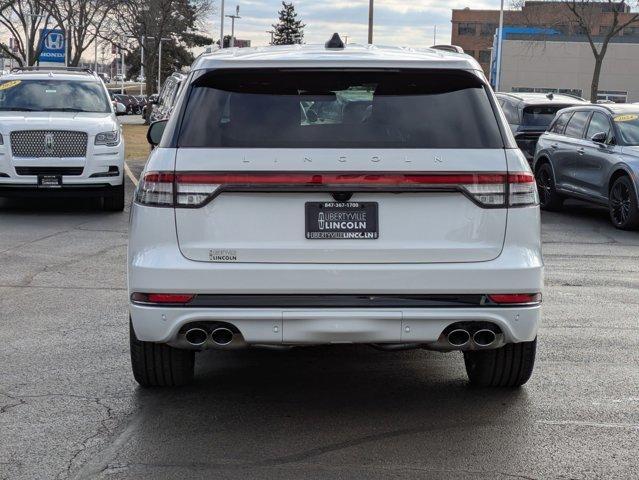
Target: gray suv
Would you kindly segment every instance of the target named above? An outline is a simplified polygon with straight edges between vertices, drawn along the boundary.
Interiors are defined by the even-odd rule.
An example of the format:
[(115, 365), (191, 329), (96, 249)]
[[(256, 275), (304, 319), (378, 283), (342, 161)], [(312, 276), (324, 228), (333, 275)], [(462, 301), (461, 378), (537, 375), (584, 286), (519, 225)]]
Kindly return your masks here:
[(574, 96), (565, 94), (543, 93), (504, 93), (500, 92), (496, 95), (519, 147), (528, 161), (532, 163), (538, 138), (545, 132), (559, 110), (575, 105), (588, 104), (584, 99)]
[(637, 228), (639, 224), (637, 177), (639, 173), (639, 105), (613, 104), (574, 107), (561, 110), (547, 131), (538, 140), (533, 167), (538, 185), (541, 209), (556, 210), (560, 208), (564, 199), (570, 197), (585, 200), (608, 207), (611, 221), (615, 227), (628, 230)]

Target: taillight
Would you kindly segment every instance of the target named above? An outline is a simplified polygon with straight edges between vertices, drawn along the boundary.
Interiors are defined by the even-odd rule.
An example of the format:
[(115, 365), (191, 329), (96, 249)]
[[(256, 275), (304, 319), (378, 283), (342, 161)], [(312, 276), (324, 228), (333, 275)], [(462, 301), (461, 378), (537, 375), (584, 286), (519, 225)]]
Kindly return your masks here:
[(416, 191), (426, 190), (445, 191), (457, 190), (463, 192), (481, 206), (495, 207), (535, 205), (538, 203), (537, 191), (533, 175), (525, 172), (509, 174), (501, 173), (401, 173), (392, 172), (370, 173), (258, 172), (245, 173), (231, 172), (217, 172), (213, 173), (201, 172), (148, 172), (144, 177), (137, 189), (136, 202), (147, 205), (185, 207), (200, 207), (221, 191), (288, 191), (307, 188), (329, 191), (333, 188), (343, 190)]
[(137, 303), (160, 304), (185, 304), (191, 302), (195, 296), (194, 294), (177, 294), (155, 293), (140, 293), (136, 292), (131, 295), (131, 300)]
[(171, 172), (149, 172), (144, 175), (137, 187), (135, 201), (141, 204), (159, 206), (174, 206), (174, 179), (175, 175)]
[(492, 302), (496, 304), (507, 305), (515, 305), (536, 304), (540, 303), (542, 298), (541, 293), (524, 294), (522, 293), (516, 293), (512, 294), (491, 294), (487, 296)]
[(508, 174), (509, 192), (509, 206), (530, 206), (539, 204), (538, 190), (536, 184), (535, 178), (533, 174), (528, 172), (518, 172)]

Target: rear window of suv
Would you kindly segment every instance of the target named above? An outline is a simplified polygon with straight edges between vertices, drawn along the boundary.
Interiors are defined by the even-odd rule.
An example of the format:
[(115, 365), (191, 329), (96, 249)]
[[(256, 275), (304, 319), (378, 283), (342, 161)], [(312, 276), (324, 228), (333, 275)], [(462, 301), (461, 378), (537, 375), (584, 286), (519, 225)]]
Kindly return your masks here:
[(558, 111), (569, 106), (570, 105), (540, 105), (536, 106), (528, 106), (523, 109), (523, 125), (529, 126), (548, 127)]
[(494, 112), (485, 87), (475, 75), (462, 71), (422, 70), (255, 70), (234, 69), (209, 71), (194, 81), (185, 107), (178, 141), (179, 147), (194, 148), (458, 148), (464, 149), (503, 148), (503, 142)]

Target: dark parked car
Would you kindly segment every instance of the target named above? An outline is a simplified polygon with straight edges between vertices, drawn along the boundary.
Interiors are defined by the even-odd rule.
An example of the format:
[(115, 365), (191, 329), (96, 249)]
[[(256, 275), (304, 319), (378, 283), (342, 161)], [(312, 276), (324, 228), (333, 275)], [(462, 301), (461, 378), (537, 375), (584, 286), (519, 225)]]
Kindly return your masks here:
[(174, 73), (167, 78), (160, 92), (156, 103), (152, 104), (149, 115), (149, 124), (159, 120), (168, 119), (172, 112), (182, 83), (186, 76), (179, 73)]
[(503, 93), (499, 92), (496, 95), (514, 135), (517, 143), (529, 162), (532, 162), (538, 138), (548, 127), (558, 111), (564, 108), (577, 105), (588, 104), (584, 99), (570, 95), (547, 93)]
[(125, 105), (127, 115), (131, 115), (135, 113), (135, 111), (137, 104), (133, 102), (132, 97), (126, 94), (114, 94), (112, 98), (116, 101)]
[(547, 210), (558, 210), (565, 198), (572, 197), (607, 206), (614, 226), (621, 229), (634, 229), (639, 227), (638, 179), (639, 175), (639, 105), (607, 104), (574, 107), (559, 111), (547, 132), (539, 138), (533, 166), (539, 190), (541, 208)]
[(142, 117), (146, 124), (149, 124), (149, 116), (154, 104), (156, 103), (158, 98), (158, 94), (152, 94), (147, 97), (146, 98), (145, 104), (142, 110)]

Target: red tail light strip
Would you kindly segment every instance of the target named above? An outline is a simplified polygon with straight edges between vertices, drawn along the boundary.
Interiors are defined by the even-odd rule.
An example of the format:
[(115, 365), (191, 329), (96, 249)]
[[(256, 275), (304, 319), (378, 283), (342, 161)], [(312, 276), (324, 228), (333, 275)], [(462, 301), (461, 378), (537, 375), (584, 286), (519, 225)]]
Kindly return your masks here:
[(309, 189), (324, 191), (346, 191), (417, 192), (430, 190), (437, 191), (459, 191), (482, 208), (502, 208), (508, 206), (524, 206), (537, 204), (537, 192), (534, 176), (528, 172), (418, 172), (414, 173), (398, 172), (208, 172), (148, 172), (144, 177), (137, 191), (136, 200), (140, 203), (148, 205), (196, 208), (203, 206), (224, 191), (280, 191), (297, 192)]
[(180, 184), (252, 185), (326, 185), (391, 185), (395, 186), (418, 185), (451, 185), (474, 184), (490, 184), (505, 183), (507, 174), (499, 173), (444, 173), (440, 174), (426, 173), (417, 173), (413, 174), (401, 173), (307, 173), (300, 172), (286, 173), (237, 173), (175, 173), (175, 181)]

